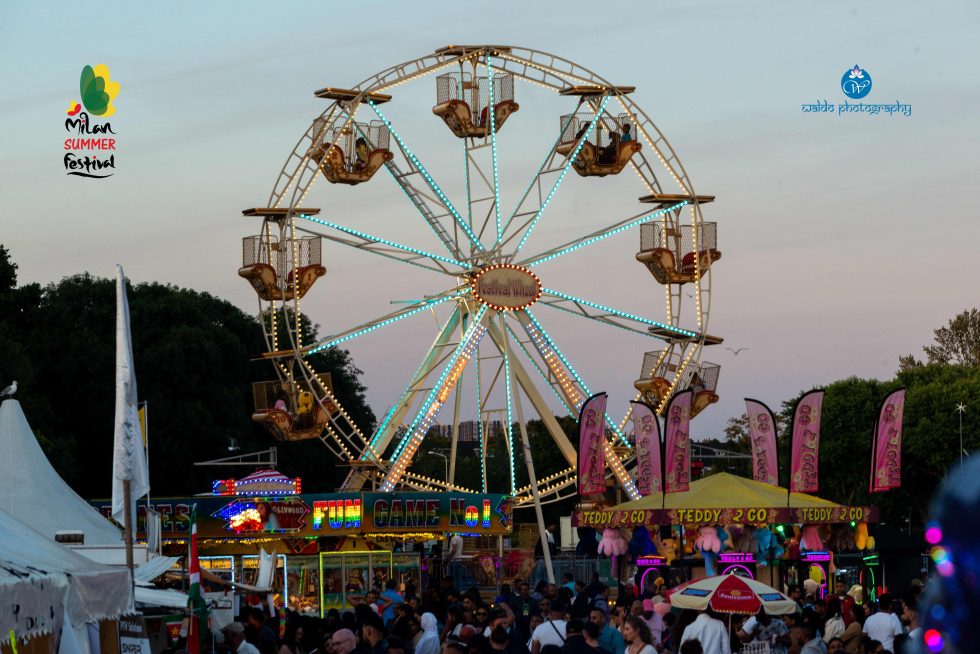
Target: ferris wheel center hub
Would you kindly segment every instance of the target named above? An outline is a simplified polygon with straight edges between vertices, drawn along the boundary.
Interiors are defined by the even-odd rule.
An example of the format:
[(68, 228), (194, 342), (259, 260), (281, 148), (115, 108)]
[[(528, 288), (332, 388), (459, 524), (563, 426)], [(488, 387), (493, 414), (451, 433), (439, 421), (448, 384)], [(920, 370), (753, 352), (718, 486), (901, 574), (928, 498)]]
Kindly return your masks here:
[(540, 280), (529, 268), (515, 264), (495, 264), (479, 270), (469, 281), (474, 297), (489, 308), (499, 311), (516, 311), (531, 307), (542, 295), (542, 286)]

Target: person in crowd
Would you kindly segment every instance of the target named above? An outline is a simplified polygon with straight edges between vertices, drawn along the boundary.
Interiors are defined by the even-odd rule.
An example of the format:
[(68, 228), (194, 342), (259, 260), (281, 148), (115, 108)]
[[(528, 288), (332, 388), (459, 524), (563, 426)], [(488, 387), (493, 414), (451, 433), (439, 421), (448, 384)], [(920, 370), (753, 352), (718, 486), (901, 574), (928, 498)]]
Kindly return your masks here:
[(489, 647), (488, 654), (528, 654), (528, 650), (523, 641), (513, 633), (508, 633), (506, 629), (501, 626), (497, 626), (492, 631), (488, 639)]
[(224, 627), (221, 631), (224, 637), (226, 646), (233, 652), (237, 654), (259, 654), (259, 650), (252, 644), (246, 641), (245, 636), (245, 626), (239, 622), (232, 622)]
[[(921, 638), (922, 628), (919, 621), (919, 616), (917, 606), (918, 594), (911, 590), (904, 599), (903, 605), (903, 612), (901, 616), (902, 625), (908, 629), (908, 636), (914, 640)], [(898, 654), (897, 648), (895, 653)], [(918, 581), (917, 579), (912, 582)]]
[(800, 654), (825, 654), (826, 650), (826, 646), (819, 634), (818, 629), (818, 619), (814, 616), (810, 616), (806, 619), (802, 620), (800, 627), (800, 637), (799, 644), (801, 645)]
[(673, 646), (672, 639), (674, 627), (677, 621), (677, 615), (671, 612), (666, 612), (663, 617), (664, 623), (664, 629), (660, 649), (661, 652), (673, 652)]
[(248, 641), (258, 649), (261, 649), (261, 644), (266, 641), (272, 644), (273, 651), (277, 651), (279, 643), (276, 635), (273, 631), (265, 622), (265, 612), (262, 608), (254, 607), (249, 610), (247, 614), (247, 625), (246, 632)]
[(414, 634), (411, 627), (411, 621), (415, 617), (408, 605), (403, 603), (396, 603), (393, 608), (394, 618), (387, 624), (387, 632), (391, 635), (398, 637), (404, 642), (410, 642)]
[(396, 636), (389, 636), (384, 642), (385, 650), (385, 654), (410, 654), (407, 650), (406, 642)]
[(716, 617), (710, 608), (700, 614), (684, 631), (680, 640), (680, 644), (692, 639), (699, 639), (705, 654), (730, 654), (731, 650), (729, 633), (725, 623)]
[(844, 651), (844, 644), (840, 637), (833, 637), (827, 644), (827, 654), (842, 654)]
[(404, 604), (404, 597), (397, 591), (397, 583), (395, 579), (388, 579), (385, 585), (385, 590), (380, 596), (385, 602), (382, 617), (385, 625), (388, 626), (395, 616), (395, 612), (394, 608), (396, 604)]
[(298, 619), (287, 622), (282, 645), (279, 650), (279, 654), (306, 654), (305, 649), (302, 644), (303, 638), (303, 628)]
[(563, 587), (567, 588), (571, 592), (573, 599), (577, 593), (576, 587), (576, 583), (574, 579), (574, 575), (569, 572), (563, 573)]
[(327, 644), (327, 651), (331, 654), (351, 654), (355, 648), (357, 642), (355, 634), (350, 629), (342, 628), (334, 632), (330, 637)]
[(384, 639), (385, 635), (383, 622), (380, 616), (376, 613), (372, 611), (361, 611), (357, 617), (361, 622), (361, 626), (359, 643), (355, 649), (355, 654), (387, 654)]
[(860, 654), (863, 630), (863, 626), (865, 621), (865, 612), (863, 606), (854, 602), (851, 606), (851, 622), (840, 636), (844, 646), (844, 651), (848, 654)]
[(586, 641), (584, 633), (584, 621), (577, 619), (573, 619), (567, 622), (566, 631), (566, 639), (562, 648), (562, 654), (597, 654), (598, 650), (589, 645)]
[(670, 638), (671, 642), (671, 650), (672, 654), (678, 654), (686, 628), (694, 622), (698, 616), (698, 612), (692, 609), (683, 609), (677, 619), (672, 629)]
[(704, 651), (699, 640), (697, 639), (693, 639), (683, 643), (680, 649), (680, 654), (703, 654)]
[(823, 641), (828, 644), (832, 639), (837, 638), (842, 635), (846, 628), (842, 614), (842, 606), (840, 600), (836, 596), (826, 603), (826, 609), (824, 614), (823, 629)]
[(551, 604), (549, 617), (532, 632), (531, 643), (531, 654), (542, 654), (542, 648), (547, 645), (554, 645), (560, 648), (565, 642), (567, 625), (564, 619), (565, 607), (559, 600), (554, 600)]
[(538, 613), (540, 609), (536, 600), (531, 597), (529, 585), (526, 582), (522, 581), (517, 585), (518, 593), (509, 603), (511, 609), (516, 618), (516, 625), (518, 633), (525, 641), (529, 639), (531, 634), (530, 621), (532, 615)]
[[(530, 618), (529, 625), (530, 633), (533, 634), (536, 629), (544, 623), (544, 616), (539, 612), (533, 614)], [(526, 644), (528, 651), (530, 651), (532, 646), (532, 640), (529, 634)]]
[(760, 609), (756, 615), (746, 620), (737, 634), (739, 639), (743, 642), (769, 642), (771, 654), (786, 654), (787, 648), (790, 643), (789, 628), (783, 620), (773, 617), (766, 613), (764, 609)]
[(863, 633), (873, 640), (879, 641), (885, 650), (894, 651), (894, 637), (904, 633), (899, 618), (893, 613), (892, 596), (884, 592), (879, 598), (879, 610), (864, 621)]
[(597, 626), (599, 630), (599, 634), (597, 638), (599, 648), (606, 650), (611, 654), (624, 654), (625, 648), (625, 643), (622, 633), (618, 630), (606, 624), (606, 616), (604, 611), (599, 608), (593, 608), (589, 614), (589, 622)]
[(599, 639), (601, 632), (601, 628), (593, 622), (586, 622), (583, 629), (583, 635), (587, 643), (600, 654), (613, 654), (610, 651), (600, 646)]
[(657, 650), (653, 643), (653, 638), (648, 625), (640, 616), (630, 615), (625, 620), (623, 631), (623, 638), (628, 644), (626, 650), (626, 654), (657, 654)]
[(886, 651), (881, 642), (867, 637), (863, 638), (863, 654), (885, 654)]

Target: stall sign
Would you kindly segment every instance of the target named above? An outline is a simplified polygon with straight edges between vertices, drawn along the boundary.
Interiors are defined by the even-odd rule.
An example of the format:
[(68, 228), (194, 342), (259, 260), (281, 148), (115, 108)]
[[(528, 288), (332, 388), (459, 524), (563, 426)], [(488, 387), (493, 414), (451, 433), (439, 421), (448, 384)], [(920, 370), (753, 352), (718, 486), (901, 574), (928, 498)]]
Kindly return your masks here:
[(826, 551), (808, 551), (804, 552), (801, 552), (801, 560), (811, 562), (828, 562), (832, 559), (830, 553)]
[(876, 522), (878, 518), (878, 507), (862, 507), (837, 506), (825, 508), (793, 508), (781, 507), (710, 509), (595, 510), (583, 510), (573, 513), (572, 518), (574, 527), (611, 528), (669, 525), (762, 524), (836, 524), (854, 521)]
[(212, 514), (212, 517), (226, 521), (225, 528), (237, 534), (280, 533), (298, 533), (306, 526), (305, 516), (310, 512), (309, 507), (298, 497), (251, 497), (234, 500)]
[(719, 559), (720, 563), (728, 564), (737, 563), (741, 564), (746, 563), (755, 563), (755, 558), (753, 554), (748, 552), (724, 552), (719, 555)]
[(144, 617), (140, 613), (119, 616), (118, 629), (120, 654), (151, 654), (151, 649)]
[(636, 558), (636, 565), (641, 567), (658, 566), (665, 565), (666, 561), (665, 557), (657, 556), (645, 556)]

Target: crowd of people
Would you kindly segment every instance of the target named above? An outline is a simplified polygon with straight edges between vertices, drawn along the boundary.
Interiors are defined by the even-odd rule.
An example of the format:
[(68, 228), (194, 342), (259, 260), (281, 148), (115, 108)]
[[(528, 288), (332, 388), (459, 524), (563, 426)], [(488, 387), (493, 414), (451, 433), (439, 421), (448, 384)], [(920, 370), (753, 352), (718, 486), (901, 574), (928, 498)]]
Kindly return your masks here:
[(491, 599), (474, 587), (460, 592), (446, 576), (439, 586), (420, 593), (410, 586), (399, 592), (393, 579), (356, 597), (350, 611), (330, 610), (323, 621), (289, 613), (277, 632), (265, 624), (265, 612), (255, 608), (222, 630), (219, 640), (224, 651), (242, 654), (727, 654), (731, 652), (770, 652), (774, 654), (818, 654), (844, 652), (851, 654), (904, 654), (907, 643), (921, 632), (916, 608), (921, 584), (916, 583), (901, 601), (883, 593), (875, 604), (862, 602), (860, 592), (823, 599), (793, 592), (799, 610), (791, 615), (720, 616), (711, 611), (672, 610), (662, 578), (641, 593), (634, 586), (619, 586), (617, 601), (610, 600), (610, 589), (595, 576), (587, 584), (566, 575), (561, 585), (540, 582), (533, 588), (523, 579), (501, 587), (500, 594)]

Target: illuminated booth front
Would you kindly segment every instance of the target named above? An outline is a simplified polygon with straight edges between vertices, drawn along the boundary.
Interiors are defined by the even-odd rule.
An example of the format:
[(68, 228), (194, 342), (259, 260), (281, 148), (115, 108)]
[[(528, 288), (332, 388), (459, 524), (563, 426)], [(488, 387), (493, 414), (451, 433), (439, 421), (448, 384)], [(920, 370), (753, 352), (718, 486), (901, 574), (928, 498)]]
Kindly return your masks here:
[[(447, 534), (456, 533), (466, 536), (502, 536), (511, 534), (512, 497), (490, 493), (356, 492), (320, 494), (301, 493), (300, 481), (273, 471), (260, 471), (241, 480), (216, 480), (211, 496), (170, 499), (155, 498), (151, 507), (161, 514), (161, 532), (167, 554), (181, 557), (187, 552), (191, 507), (197, 504), (197, 530), (202, 569), (215, 574), (220, 582), (255, 587), (258, 577), (260, 550), (276, 556), (271, 586), (276, 609), (288, 608), (310, 616), (322, 616), (329, 608), (351, 608), (350, 598), (377, 581), (382, 584), (393, 577), (401, 590), (409, 584), (421, 589), (423, 573), (418, 553), (394, 551), (400, 543), (422, 540), (445, 540)], [(136, 537), (145, 539), (146, 505), (140, 505)], [(106, 516), (112, 511), (108, 501), (91, 502)]]

